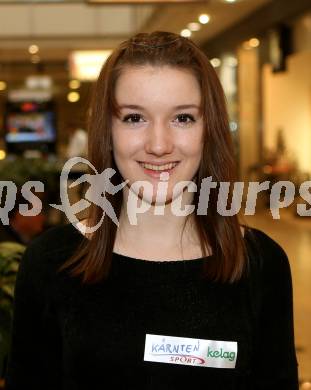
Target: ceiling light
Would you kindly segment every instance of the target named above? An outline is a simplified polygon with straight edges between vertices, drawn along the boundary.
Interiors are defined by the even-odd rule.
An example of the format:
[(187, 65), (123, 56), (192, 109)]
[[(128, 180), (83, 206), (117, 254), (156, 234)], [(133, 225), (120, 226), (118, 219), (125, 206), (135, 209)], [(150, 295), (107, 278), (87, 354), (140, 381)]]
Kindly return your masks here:
[(2, 150), (1, 148), (0, 153), (0, 160), (1, 160), (5, 159), (6, 155), (6, 154), (5, 150)]
[(69, 92), (67, 96), (67, 100), (72, 103), (73, 103), (77, 102), (80, 98), (80, 94), (77, 92)]
[(233, 121), (230, 121), (229, 127), (230, 125), (230, 130), (233, 132), (237, 130), (238, 129), (238, 125), (237, 122)]
[(181, 36), (186, 37), (190, 37), (192, 33), (191, 32), (189, 29), (183, 29), (180, 33)]
[(237, 1), (235, 0), (225, 0), (225, 2), (229, 3), (233, 3)]
[(81, 84), (79, 80), (78, 80), (72, 79), (74, 80), (70, 80), (69, 85), (70, 88), (73, 89), (77, 89), (79, 88)]
[(190, 23), (187, 26), (189, 30), (194, 31), (198, 31), (202, 28), (201, 27), (200, 23), (194, 22)]
[(36, 45), (30, 45), (28, 49), (28, 50), (30, 54), (34, 54), (38, 53), (39, 49), (40, 48)]
[(259, 46), (260, 42), (257, 38), (251, 38), (249, 41), (249, 45), (253, 48), (257, 47)]
[(207, 24), (210, 20), (210, 16), (206, 14), (201, 14), (198, 19), (201, 24)]
[(2, 81), (0, 81), (0, 91), (4, 91), (5, 90), (7, 86), (6, 82)]
[(99, 75), (101, 69), (106, 60), (109, 56), (111, 54), (111, 50), (97, 50), (91, 51), (88, 50), (84, 51), (74, 51), (70, 53), (69, 60), (69, 65), (70, 77), (77, 80), (81, 80), (92, 81), (97, 79)]
[(218, 58), (212, 58), (210, 61), (210, 62), (214, 68), (216, 68), (220, 66), (221, 64), (221, 60)]

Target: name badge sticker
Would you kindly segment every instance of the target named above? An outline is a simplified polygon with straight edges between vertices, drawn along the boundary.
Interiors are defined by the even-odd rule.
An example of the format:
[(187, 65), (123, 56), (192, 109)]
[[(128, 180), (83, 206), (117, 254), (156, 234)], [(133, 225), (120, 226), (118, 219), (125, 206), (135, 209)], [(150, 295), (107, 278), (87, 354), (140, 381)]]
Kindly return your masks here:
[(146, 334), (144, 356), (144, 361), (158, 362), (207, 367), (233, 369), (236, 365), (238, 347), (236, 341), (223, 341), (188, 338), (160, 335), (150, 334)]

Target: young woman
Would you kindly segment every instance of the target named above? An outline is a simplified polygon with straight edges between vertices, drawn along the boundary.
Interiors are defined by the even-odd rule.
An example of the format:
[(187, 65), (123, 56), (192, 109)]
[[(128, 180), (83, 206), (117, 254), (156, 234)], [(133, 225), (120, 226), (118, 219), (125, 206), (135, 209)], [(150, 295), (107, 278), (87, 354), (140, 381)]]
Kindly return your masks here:
[[(109, 167), (117, 171), (110, 179), (114, 186), (124, 184), (121, 191), (103, 194), (113, 208), (119, 224), (103, 212), (100, 202), (90, 205), (88, 218), (79, 222), (51, 228), (29, 244), (22, 260), (16, 281), (12, 338), (6, 381), (8, 390), (19, 389), (185, 389), (194, 388), (251, 390), (298, 389), (297, 366), (294, 343), (291, 273), (287, 256), (282, 248), (262, 231), (239, 224), (237, 215), (223, 216), (217, 209), (219, 186), (200, 196), (200, 184), (210, 176), (214, 182), (235, 182), (234, 159), (224, 96), (219, 80), (207, 57), (191, 40), (172, 33), (159, 31), (149, 34), (141, 33), (119, 45), (105, 63), (97, 81), (90, 110), (88, 158), (99, 174)], [(177, 185), (181, 182), (194, 182), (198, 191)], [(199, 204), (209, 199), (205, 214), (199, 211)]]

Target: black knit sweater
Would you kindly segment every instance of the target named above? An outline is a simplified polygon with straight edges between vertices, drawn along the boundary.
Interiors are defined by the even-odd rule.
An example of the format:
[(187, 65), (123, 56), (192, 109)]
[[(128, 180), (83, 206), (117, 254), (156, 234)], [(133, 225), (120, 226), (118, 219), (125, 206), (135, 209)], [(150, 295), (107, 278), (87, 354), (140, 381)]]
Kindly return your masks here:
[[(67, 224), (49, 229), (31, 242), (26, 249), (18, 273), (15, 289), (13, 329), (6, 379), (6, 390), (145, 389), (200, 389), (227, 390), (231, 389), (298, 390), (297, 365), (294, 344), (291, 272), (287, 256), (282, 248), (261, 230), (247, 228), (245, 235), (252, 272), (235, 284), (224, 284), (203, 280), (199, 276), (202, 265), (208, 258), (174, 261), (152, 261), (132, 258), (114, 253), (108, 280), (94, 285), (82, 286), (78, 280), (65, 273), (56, 274), (55, 269), (67, 259), (84, 237), (73, 225)], [(157, 362), (144, 360), (146, 334), (208, 340), (233, 341), (237, 343), (237, 355), (235, 368), (200, 367), (195, 365)]]

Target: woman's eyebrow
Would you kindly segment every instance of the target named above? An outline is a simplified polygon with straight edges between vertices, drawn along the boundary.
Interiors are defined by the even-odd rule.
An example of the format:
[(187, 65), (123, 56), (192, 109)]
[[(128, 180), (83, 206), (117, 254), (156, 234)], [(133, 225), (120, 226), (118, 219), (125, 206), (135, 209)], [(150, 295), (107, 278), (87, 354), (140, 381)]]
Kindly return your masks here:
[[(137, 109), (141, 110), (145, 110), (145, 108), (143, 106), (130, 104), (123, 104), (125, 105), (120, 105), (119, 108)], [(195, 108), (199, 109), (199, 106), (194, 104), (186, 104), (182, 105), (178, 105), (172, 108), (175, 109), (182, 109)]]

